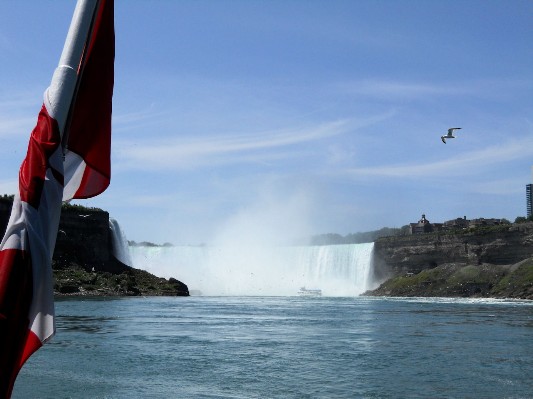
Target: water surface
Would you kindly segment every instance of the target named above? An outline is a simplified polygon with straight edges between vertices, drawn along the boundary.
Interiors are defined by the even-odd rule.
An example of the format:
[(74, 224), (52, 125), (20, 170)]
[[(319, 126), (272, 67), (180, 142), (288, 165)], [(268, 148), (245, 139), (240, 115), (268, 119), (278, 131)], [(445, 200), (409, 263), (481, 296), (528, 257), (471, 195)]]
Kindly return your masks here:
[(533, 302), (511, 301), (420, 299), (257, 297), (191, 297), (187, 298), (63, 299), (56, 303), (58, 332), (54, 339), (32, 356), (21, 372), (16, 383), (13, 398), (399, 398), (519, 398), (533, 397)]

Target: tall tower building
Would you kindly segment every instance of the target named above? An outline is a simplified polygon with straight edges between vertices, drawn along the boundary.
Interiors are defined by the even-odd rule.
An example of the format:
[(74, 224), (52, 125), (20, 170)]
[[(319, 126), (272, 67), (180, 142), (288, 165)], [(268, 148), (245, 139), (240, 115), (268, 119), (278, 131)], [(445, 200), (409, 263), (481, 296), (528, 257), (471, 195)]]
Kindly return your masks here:
[(533, 213), (533, 184), (527, 184), (526, 187), (526, 197), (527, 213), (527, 217), (530, 217)]
[[(527, 216), (528, 218), (532, 216), (533, 214), (533, 184), (527, 184), (526, 187), (526, 196), (527, 212)], [(533, 180), (533, 166), (532, 168), (532, 182)]]

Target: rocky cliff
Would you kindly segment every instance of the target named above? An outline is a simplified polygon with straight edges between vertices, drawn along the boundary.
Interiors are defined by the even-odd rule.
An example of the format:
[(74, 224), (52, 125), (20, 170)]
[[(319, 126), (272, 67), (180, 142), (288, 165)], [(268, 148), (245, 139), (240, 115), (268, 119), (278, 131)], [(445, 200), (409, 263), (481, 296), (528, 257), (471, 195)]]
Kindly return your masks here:
[(463, 230), (452, 233), (432, 233), (415, 235), (387, 237), (376, 239), (374, 249), (374, 263), (378, 276), (391, 276), (409, 273), (417, 273), (424, 269), (433, 268), (442, 264), (455, 262), (474, 265), (489, 264), (500, 265), (513, 264), (533, 256), (533, 222), (527, 223), (496, 226), (488, 228), (480, 228), (472, 230)]
[(379, 281), (389, 280), (376, 290), (368, 293), (376, 295), (421, 296), (479, 296), (533, 298), (533, 262), (529, 261), (533, 256), (533, 222), (457, 231), (452, 233), (435, 233), (405, 236), (386, 237), (376, 240), (374, 248), (374, 260), (375, 278)]
[[(189, 295), (188, 288), (184, 283), (172, 278), (168, 280), (154, 276), (146, 271), (135, 269), (120, 262), (113, 255), (108, 212), (101, 210), (69, 205), (64, 205), (62, 211), (52, 263), (55, 282), (54, 290), (57, 295), (168, 295), (185, 296)], [(3, 236), (8, 222), (12, 204), (12, 199), (8, 197), (0, 197), (0, 228)]]

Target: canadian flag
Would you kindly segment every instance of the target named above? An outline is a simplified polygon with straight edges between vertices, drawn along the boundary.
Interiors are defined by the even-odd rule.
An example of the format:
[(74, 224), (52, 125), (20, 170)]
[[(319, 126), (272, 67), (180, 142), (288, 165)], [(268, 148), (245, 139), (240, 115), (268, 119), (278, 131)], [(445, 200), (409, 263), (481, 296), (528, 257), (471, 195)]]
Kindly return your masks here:
[(19, 371), (25, 361), (55, 334), (53, 288), (51, 263), (58, 229), (62, 201), (77, 198), (88, 198), (99, 194), (106, 189), (110, 180), (111, 119), (114, 78), (114, 9), (113, 0), (78, 0), (59, 65), (44, 96), (44, 102), (29, 141), (27, 153), (19, 171), (19, 192), (15, 194), (12, 211), (4, 237), (0, 245), (0, 397), (9, 398)]

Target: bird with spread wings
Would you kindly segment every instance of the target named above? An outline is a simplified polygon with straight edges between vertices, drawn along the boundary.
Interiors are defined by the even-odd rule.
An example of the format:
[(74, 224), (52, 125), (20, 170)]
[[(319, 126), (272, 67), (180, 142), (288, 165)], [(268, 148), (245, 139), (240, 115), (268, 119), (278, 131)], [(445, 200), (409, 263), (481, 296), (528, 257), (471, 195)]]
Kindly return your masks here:
[(456, 137), (453, 135), (453, 131), (461, 129), (460, 127), (458, 128), (449, 128), (448, 131), (447, 135), (445, 135), (441, 136), (441, 139), (444, 144), (446, 144), (446, 139), (451, 139)]

